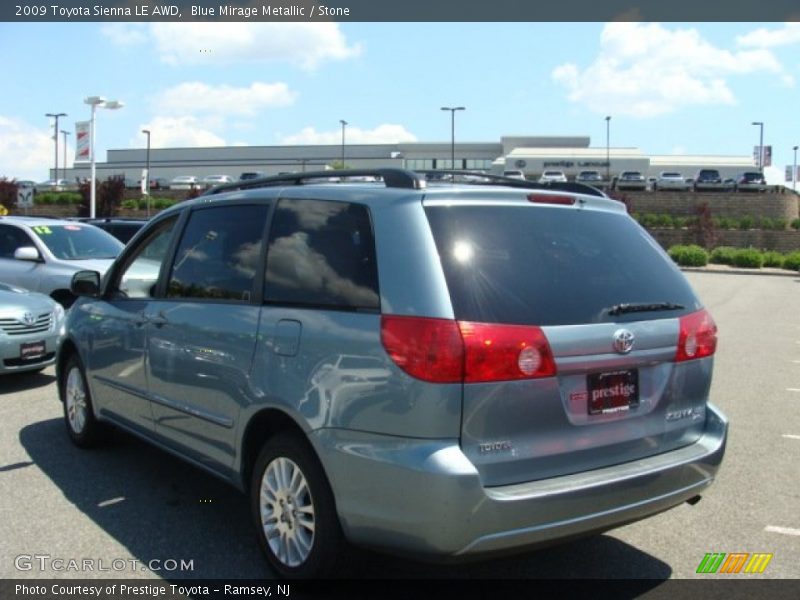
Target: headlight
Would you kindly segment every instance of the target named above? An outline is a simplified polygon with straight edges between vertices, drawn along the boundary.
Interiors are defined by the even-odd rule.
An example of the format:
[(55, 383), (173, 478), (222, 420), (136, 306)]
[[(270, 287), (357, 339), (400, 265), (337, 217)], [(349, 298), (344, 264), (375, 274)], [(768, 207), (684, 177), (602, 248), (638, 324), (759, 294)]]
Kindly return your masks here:
[(58, 331), (62, 329), (65, 315), (65, 310), (61, 304), (57, 303), (55, 307), (52, 314), (52, 328), (54, 331)]

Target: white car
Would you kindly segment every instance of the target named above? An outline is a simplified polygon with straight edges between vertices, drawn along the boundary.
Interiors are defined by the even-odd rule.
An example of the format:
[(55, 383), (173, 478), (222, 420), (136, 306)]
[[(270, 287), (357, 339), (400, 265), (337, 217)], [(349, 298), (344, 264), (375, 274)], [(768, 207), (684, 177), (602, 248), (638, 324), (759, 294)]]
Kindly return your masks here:
[(169, 189), (174, 190), (186, 190), (195, 188), (199, 185), (199, 181), (197, 177), (193, 176), (177, 176), (171, 180), (169, 185)]
[(653, 185), (653, 190), (689, 191), (690, 185), (680, 173), (676, 172), (670, 172), (666, 171), (660, 173)]
[(503, 176), (509, 178), (523, 180), (527, 180), (522, 170), (504, 170)]
[(202, 185), (205, 187), (212, 187), (223, 184), (227, 183), (231, 183), (234, 181), (233, 178), (227, 175), (210, 175), (202, 178)]
[(647, 181), (641, 172), (635, 171), (623, 171), (616, 180), (615, 186), (617, 190), (635, 190), (644, 191), (647, 187)]
[(538, 181), (539, 183), (556, 182), (568, 182), (567, 178), (563, 171), (555, 170), (545, 170), (541, 176)]

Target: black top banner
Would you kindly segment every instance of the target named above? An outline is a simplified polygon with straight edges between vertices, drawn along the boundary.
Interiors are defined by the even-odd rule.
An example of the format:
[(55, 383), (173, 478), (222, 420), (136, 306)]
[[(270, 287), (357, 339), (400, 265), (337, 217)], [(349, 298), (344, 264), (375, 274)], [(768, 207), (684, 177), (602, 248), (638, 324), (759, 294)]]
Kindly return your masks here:
[(299, 22), (337, 21), (342, 22), (597, 22), (618, 21), (701, 22), (800, 21), (800, 3), (796, 0), (738, 0), (734, 2), (706, 2), (695, 0), (389, 0), (327, 0), (323, 2), (304, 0), (248, 0), (212, 1), (204, 0), (163, 2), (106, 0), (47, 0), (39, 1), (20, 0), (0, 4), (0, 22), (156, 22), (160, 21)]

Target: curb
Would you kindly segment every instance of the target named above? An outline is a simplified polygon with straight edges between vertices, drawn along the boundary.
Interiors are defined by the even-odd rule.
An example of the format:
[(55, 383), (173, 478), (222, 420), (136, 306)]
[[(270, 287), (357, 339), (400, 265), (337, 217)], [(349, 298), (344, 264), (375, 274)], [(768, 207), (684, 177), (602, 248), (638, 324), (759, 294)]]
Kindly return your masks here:
[(723, 265), (718, 266), (700, 267), (680, 267), (681, 271), (699, 273), (706, 273), (730, 275), (756, 275), (778, 277), (789, 277), (800, 278), (800, 273), (796, 271), (788, 271), (780, 269), (769, 268), (751, 269), (734, 268)]

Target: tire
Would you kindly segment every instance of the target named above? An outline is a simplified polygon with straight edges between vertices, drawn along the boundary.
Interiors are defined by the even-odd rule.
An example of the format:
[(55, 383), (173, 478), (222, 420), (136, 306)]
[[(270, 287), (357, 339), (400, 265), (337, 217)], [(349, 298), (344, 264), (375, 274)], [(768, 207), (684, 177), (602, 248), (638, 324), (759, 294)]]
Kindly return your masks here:
[(327, 479), (317, 458), (306, 441), (296, 434), (281, 433), (267, 441), (256, 460), (250, 488), (252, 512), (260, 545), (270, 565), (280, 577), (290, 579), (332, 577), (346, 553), (346, 545), (335, 508), (335, 502)]
[(91, 396), (86, 380), (85, 372), (82, 364), (77, 354), (72, 354), (67, 360), (61, 375), (59, 383), (60, 398), (63, 404), (65, 424), (71, 441), (80, 448), (90, 448), (96, 446), (101, 440), (103, 426), (95, 419)]

